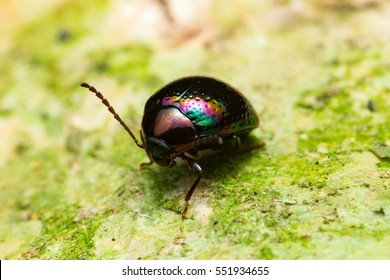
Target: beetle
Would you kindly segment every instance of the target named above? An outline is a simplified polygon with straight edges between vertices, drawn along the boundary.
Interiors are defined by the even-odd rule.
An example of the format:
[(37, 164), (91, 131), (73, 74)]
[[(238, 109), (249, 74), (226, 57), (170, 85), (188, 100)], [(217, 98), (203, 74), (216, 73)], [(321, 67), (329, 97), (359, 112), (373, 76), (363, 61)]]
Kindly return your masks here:
[(222, 81), (211, 77), (201, 76), (190, 76), (175, 80), (159, 90), (146, 101), (142, 120), (141, 137), (141, 143), (135, 136), (103, 95), (95, 88), (84, 82), (80, 86), (87, 88), (99, 98), (109, 111), (128, 133), (138, 147), (145, 150), (150, 160), (148, 163), (142, 163), (141, 167), (155, 163), (164, 167), (172, 167), (176, 164), (175, 159), (180, 158), (185, 161), (188, 167), (198, 175), (185, 197), (185, 205), (181, 216), (185, 218), (189, 205), (189, 201), (202, 176), (202, 168), (194, 158), (200, 150), (219, 147), (225, 142), (234, 141), (240, 144), (240, 137), (245, 136), (259, 125), (259, 119), (253, 107), (247, 99), (236, 89)]

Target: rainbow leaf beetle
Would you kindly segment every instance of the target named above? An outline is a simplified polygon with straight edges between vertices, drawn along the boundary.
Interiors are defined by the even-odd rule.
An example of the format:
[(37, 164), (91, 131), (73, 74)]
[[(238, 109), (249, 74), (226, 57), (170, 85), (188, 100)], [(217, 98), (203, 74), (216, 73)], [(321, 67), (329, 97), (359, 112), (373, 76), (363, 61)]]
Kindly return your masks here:
[[(84, 82), (79, 85), (86, 88), (97, 96), (131, 137), (138, 147), (145, 150), (151, 162), (141, 164), (141, 166), (150, 165), (154, 163), (164, 167), (172, 167), (176, 164), (175, 159), (180, 158), (185, 161), (188, 167), (198, 175), (185, 197), (185, 206), (181, 216), (185, 219), (190, 199), (202, 176), (202, 168), (194, 158), (198, 151), (217, 147), (230, 140), (240, 141), (240, 137), (247, 134), (259, 125), (259, 119), (254, 109), (247, 99), (237, 90), (226, 83), (215, 78), (203, 76), (190, 76), (175, 80), (159, 90), (147, 100), (144, 110), (141, 133), (141, 143), (135, 136), (103, 95), (95, 88)], [(256, 147), (263, 146), (263, 142)]]

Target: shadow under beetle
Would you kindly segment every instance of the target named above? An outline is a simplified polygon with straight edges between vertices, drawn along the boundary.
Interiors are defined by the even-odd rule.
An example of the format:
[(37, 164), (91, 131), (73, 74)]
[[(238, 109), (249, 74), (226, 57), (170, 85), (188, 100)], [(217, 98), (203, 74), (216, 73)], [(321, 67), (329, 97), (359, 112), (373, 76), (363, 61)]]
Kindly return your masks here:
[[(141, 166), (151, 165), (153, 162), (164, 167), (173, 167), (177, 163), (173, 160), (178, 157), (184, 160), (189, 168), (196, 173), (197, 177), (185, 197), (185, 206), (181, 217), (186, 217), (190, 199), (201, 178), (202, 168), (194, 158), (199, 150), (217, 147), (228, 141), (241, 142), (239, 137), (245, 135), (258, 126), (259, 120), (252, 106), (240, 92), (224, 82), (210, 77), (198, 76), (191, 76), (175, 80), (162, 88), (149, 98), (145, 105), (141, 133), (141, 143), (134, 135), (102, 94), (92, 86), (86, 83), (81, 83), (80, 86), (87, 88), (97, 96), (129, 134), (138, 147), (145, 150), (151, 162), (141, 164)], [(261, 143), (257, 147), (265, 144)]]

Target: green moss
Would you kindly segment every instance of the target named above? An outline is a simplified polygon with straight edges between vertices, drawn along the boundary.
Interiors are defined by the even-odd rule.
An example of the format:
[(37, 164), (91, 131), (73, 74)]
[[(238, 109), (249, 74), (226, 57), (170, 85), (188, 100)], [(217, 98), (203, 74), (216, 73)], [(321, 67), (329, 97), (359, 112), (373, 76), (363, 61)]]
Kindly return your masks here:
[[(31, 258), (68, 259), (95, 259), (96, 257), (94, 253), (94, 234), (100, 223), (98, 217), (93, 217), (93, 219), (77, 219), (77, 214), (80, 209), (76, 206), (72, 205), (62, 205), (63, 209), (52, 209), (52, 213), (49, 217), (46, 212), (44, 217), (38, 216), (42, 223), (43, 227), (41, 234), (35, 241), (31, 242), (21, 257), (29, 259)], [(57, 246), (60, 242), (61, 246)]]
[(135, 44), (130, 46), (126, 46), (122, 48), (109, 49), (105, 50), (100, 49), (96, 52), (89, 54), (90, 59), (93, 63), (92, 69), (97, 73), (101, 75), (105, 75), (116, 78), (119, 82), (124, 84), (130, 83), (134, 85), (140, 84), (144, 86), (146, 85), (151, 89), (155, 90), (157, 87), (159, 82), (158, 77), (151, 72), (149, 66), (153, 53), (152, 49), (146, 45), (139, 44)]
[[(53, 11), (38, 19), (26, 26), (18, 32), (15, 38), (15, 43), (11, 52), (8, 66), (9, 70), (15, 68), (19, 65), (28, 69), (40, 83), (42, 83), (50, 90), (55, 92), (56, 96), (68, 101), (69, 93), (73, 91), (74, 87), (77, 82), (66, 67), (64, 62), (69, 59), (84, 37), (94, 27), (90, 25), (90, 18), (98, 18), (107, 5), (106, 1), (101, 1), (68, 1), (59, 6)], [(14, 62), (23, 62), (26, 63), (22, 65)], [(87, 15), (89, 17), (81, 17), (80, 14)]]

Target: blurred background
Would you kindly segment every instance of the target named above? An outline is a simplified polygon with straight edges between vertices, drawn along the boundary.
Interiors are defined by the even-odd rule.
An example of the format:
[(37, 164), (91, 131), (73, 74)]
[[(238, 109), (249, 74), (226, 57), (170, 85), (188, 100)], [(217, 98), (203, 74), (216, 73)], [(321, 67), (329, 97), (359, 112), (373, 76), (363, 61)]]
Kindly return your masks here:
[[(390, 96), (390, 2), (383, 0), (317, 0), (241, 1), (117, 0), (81, 1), (65, 0), (29, 1), (0, 1), (0, 206), (0, 258), (5, 259), (358, 259), (390, 259), (390, 198), (389, 193), (390, 163)], [(169, 170), (156, 166), (140, 171), (139, 164), (148, 160), (145, 153), (136, 147), (98, 99), (78, 85), (85, 80), (100, 90), (133, 131), (138, 135), (145, 102), (157, 90), (172, 80), (188, 75), (208, 75), (224, 80), (240, 90), (253, 104), (261, 119), (261, 127), (252, 133), (255, 138), (266, 142), (266, 149), (235, 157), (227, 155), (206, 159), (204, 165), (205, 175), (191, 202), (189, 219), (182, 221), (183, 197), (194, 178), (183, 164)]]

